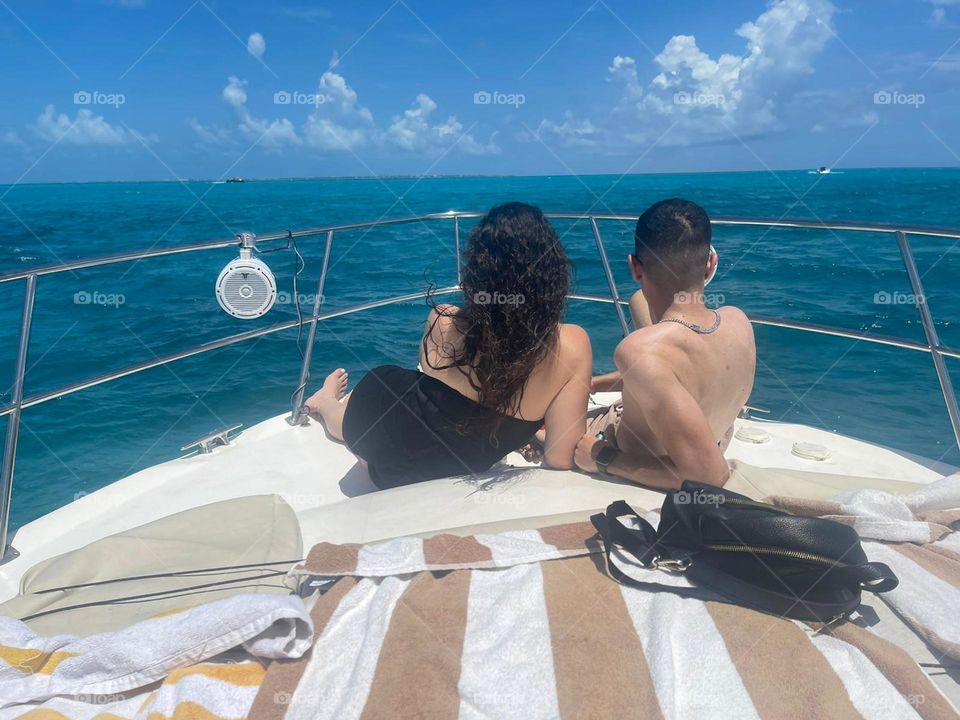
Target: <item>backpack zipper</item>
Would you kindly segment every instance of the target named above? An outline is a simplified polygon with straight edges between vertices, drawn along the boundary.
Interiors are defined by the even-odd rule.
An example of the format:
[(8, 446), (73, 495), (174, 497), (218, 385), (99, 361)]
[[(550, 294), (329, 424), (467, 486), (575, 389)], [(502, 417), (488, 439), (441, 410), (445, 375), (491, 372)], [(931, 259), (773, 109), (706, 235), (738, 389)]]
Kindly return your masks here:
[(756, 554), (762, 554), (773, 555), (795, 559), (802, 560), (843, 567), (847, 566), (847, 564), (824, 556), (806, 552), (759, 546), (728, 544), (705, 544), (703, 548), (724, 552), (748, 552)]
[(747, 499), (733, 498), (720, 495), (724, 498), (722, 502), (716, 503), (719, 505), (735, 505), (765, 510), (787, 515), (795, 515), (791, 512), (769, 504)]

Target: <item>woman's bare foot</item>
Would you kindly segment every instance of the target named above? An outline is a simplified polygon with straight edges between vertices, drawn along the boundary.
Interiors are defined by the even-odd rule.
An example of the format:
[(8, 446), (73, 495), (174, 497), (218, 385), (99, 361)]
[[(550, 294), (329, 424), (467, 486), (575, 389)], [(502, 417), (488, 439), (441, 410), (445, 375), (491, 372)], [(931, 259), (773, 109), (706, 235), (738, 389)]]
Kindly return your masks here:
[(343, 441), (342, 426), (343, 418), (349, 398), (344, 396), (348, 383), (348, 373), (342, 368), (338, 368), (327, 376), (321, 388), (305, 402), (305, 407), (312, 416), (319, 416), (328, 435), (338, 441)]
[(309, 412), (314, 413), (321, 413), (324, 401), (333, 400), (338, 402), (343, 398), (348, 382), (348, 374), (343, 368), (339, 368), (328, 374), (321, 388), (304, 403)]

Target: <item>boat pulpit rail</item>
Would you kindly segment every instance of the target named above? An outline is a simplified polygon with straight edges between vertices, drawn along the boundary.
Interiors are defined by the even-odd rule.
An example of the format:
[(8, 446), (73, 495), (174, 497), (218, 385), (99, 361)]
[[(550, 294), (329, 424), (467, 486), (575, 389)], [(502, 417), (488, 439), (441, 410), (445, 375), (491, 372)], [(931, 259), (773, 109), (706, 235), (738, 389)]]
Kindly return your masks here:
[[(25, 384), (35, 302), (39, 277), (171, 255), (199, 252), (241, 246), (243, 233), (231, 238), (76, 260), (0, 274), (0, 283), (24, 281), (24, 294), (18, 343), (9, 403), (0, 407), (0, 417), (8, 416), (3, 458), (0, 467), (0, 564), (19, 555), (7, 541), (21, 414), (27, 408), (147, 370), (252, 339), (300, 327), (308, 326), (307, 342), (288, 421), (294, 425), (304, 422), (303, 397), (307, 386), (318, 323), (336, 317), (427, 297), (427, 292), (408, 293), (329, 311), (323, 309), (324, 292), (334, 240), (338, 233), (381, 227), (430, 222), (451, 222), (456, 250), (458, 285), (434, 290), (437, 295), (459, 292), (460, 274), (460, 220), (482, 217), (483, 212), (447, 212), (269, 233), (255, 236), (258, 243), (314, 237), (324, 238), (324, 254), (311, 314), (253, 330), (227, 335), (177, 352), (130, 365), (49, 390), (28, 395)], [(960, 410), (944, 357), (960, 358), (960, 351), (941, 344), (910, 244), (910, 236), (915, 235), (960, 240), (959, 229), (857, 223), (724, 217), (711, 220), (714, 226), (743, 226), (810, 229), (837, 232), (882, 233), (894, 235), (912, 288), (926, 343), (850, 330), (845, 328), (760, 316), (750, 317), (754, 324), (851, 339), (931, 354), (958, 448), (960, 444)], [(546, 213), (548, 218), (589, 222), (610, 296), (572, 293), (570, 299), (612, 304), (622, 334), (629, 332), (624, 306), (611, 269), (600, 228), (606, 222), (636, 222), (636, 215), (554, 212)]]

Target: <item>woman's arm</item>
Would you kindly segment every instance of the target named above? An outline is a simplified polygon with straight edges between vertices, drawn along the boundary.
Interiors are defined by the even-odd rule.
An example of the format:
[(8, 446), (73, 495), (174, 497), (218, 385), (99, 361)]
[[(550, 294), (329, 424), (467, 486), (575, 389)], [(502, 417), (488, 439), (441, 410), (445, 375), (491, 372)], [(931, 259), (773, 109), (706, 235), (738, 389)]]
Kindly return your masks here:
[(577, 444), (586, 429), (586, 412), (590, 389), (592, 366), (592, 350), (589, 337), (583, 329), (574, 325), (564, 325), (561, 329), (562, 336), (558, 348), (558, 370), (568, 374), (568, 378), (548, 407), (545, 416), (545, 436), (543, 462), (547, 466), (557, 469), (569, 469), (574, 467), (574, 455)]

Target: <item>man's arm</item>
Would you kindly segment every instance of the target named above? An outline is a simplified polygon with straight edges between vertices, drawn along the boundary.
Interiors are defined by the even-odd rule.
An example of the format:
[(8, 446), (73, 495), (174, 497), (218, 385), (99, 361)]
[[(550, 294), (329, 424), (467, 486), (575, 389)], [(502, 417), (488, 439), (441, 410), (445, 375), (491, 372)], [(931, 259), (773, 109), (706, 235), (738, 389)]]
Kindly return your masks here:
[(594, 376), (591, 380), (590, 392), (597, 392), (618, 391), (622, 390), (622, 378), (619, 371), (614, 371), (598, 376)]
[[(635, 330), (648, 327), (653, 324), (647, 302), (642, 290), (636, 291), (629, 301), (629, 313)], [(593, 377), (591, 383), (591, 392), (622, 391), (623, 387), (622, 375), (619, 369), (605, 374)]]
[[(722, 486), (729, 477), (729, 468), (714, 438), (707, 419), (696, 401), (659, 358), (644, 358), (634, 366), (625, 368), (625, 401), (639, 409), (657, 440), (666, 453), (666, 458), (636, 458), (620, 452), (607, 467), (610, 473), (641, 484), (661, 488), (678, 488), (685, 479)], [(595, 459), (604, 443), (585, 437), (578, 448), (578, 465), (589, 471), (595, 471)], [(630, 433), (629, 427), (621, 423), (618, 433)]]

